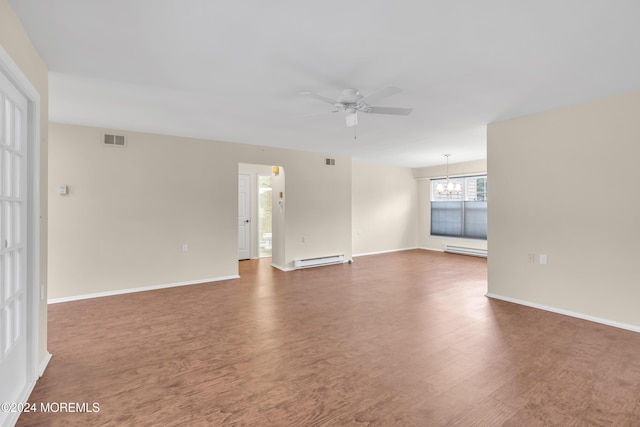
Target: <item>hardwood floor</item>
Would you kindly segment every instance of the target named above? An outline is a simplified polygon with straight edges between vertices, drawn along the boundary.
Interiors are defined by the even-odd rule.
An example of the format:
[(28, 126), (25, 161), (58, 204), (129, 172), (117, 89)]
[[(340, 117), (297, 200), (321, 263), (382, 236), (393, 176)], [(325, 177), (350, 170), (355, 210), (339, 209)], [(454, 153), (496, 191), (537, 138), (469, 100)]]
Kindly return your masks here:
[(417, 250), (357, 258), (354, 263), (284, 273), (270, 267), (268, 259), (240, 262), (242, 279), (49, 305), (49, 349), (54, 355), (44, 376), (38, 382), (29, 402), (99, 402), (99, 413), (23, 413), (18, 426), (160, 425), (337, 426), (431, 426), (640, 425), (640, 334), (486, 298), (486, 259)]

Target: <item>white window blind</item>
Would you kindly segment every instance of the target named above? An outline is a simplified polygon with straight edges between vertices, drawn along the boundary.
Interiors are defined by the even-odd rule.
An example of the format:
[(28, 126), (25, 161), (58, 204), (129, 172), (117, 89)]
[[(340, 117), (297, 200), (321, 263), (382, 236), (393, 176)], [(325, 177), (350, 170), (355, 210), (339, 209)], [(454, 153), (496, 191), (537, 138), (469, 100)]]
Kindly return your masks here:
[(460, 184), (461, 189), (460, 193), (442, 194), (437, 191), (438, 184), (442, 184), (446, 187), (447, 179), (431, 179), (431, 235), (464, 238), (487, 239), (487, 175), (477, 175), (477, 176), (457, 177), (448, 179), (455, 185)]

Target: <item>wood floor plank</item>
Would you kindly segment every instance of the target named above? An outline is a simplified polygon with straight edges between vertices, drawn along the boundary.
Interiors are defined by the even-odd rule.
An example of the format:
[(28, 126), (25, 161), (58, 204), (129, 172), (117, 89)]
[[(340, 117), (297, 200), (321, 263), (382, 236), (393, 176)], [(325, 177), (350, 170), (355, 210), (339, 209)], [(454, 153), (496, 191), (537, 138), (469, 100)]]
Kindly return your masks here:
[(486, 259), (414, 250), (359, 258), (354, 263), (284, 273), (271, 267), (269, 259), (240, 262), (240, 279), (49, 305), (49, 349), (54, 356), (30, 397), (30, 402), (98, 402), (101, 411), (92, 413), (23, 413), (18, 426), (143, 426), (222, 425), (273, 426), (578, 425), (640, 425), (640, 334), (486, 298)]

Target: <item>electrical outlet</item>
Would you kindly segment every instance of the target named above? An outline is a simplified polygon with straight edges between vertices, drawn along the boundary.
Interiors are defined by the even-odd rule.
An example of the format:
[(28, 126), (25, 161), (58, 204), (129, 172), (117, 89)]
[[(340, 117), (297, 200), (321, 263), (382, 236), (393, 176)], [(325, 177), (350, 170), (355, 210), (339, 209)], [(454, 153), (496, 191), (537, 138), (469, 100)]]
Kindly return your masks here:
[(535, 263), (535, 254), (531, 253), (528, 254), (528, 259), (529, 263)]
[(182, 247), (182, 251), (183, 253), (187, 253), (189, 249), (188, 244), (183, 244)]
[(539, 263), (545, 265), (547, 264), (547, 255), (543, 254), (540, 254), (539, 259)]
[(302, 236), (301, 241), (303, 242), (301, 243), (306, 243), (306, 238), (307, 240), (306, 236)]

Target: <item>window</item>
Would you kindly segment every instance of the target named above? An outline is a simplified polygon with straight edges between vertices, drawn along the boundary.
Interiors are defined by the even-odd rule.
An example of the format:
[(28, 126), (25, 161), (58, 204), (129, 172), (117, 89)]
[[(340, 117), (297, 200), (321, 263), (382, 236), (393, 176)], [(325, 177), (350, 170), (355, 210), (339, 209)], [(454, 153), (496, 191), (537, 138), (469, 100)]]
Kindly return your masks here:
[(487, 239), (487, 175), (478, 175), (476, 176), (456, 177), (448, 179), (455, 185), (460, 184), (461, 189), (460, 193), (440, 194), (436, 188), (441, 183), (446, 187), (446, 179), (431, 179), (431, 235), (463, 238), (482, 239)]

